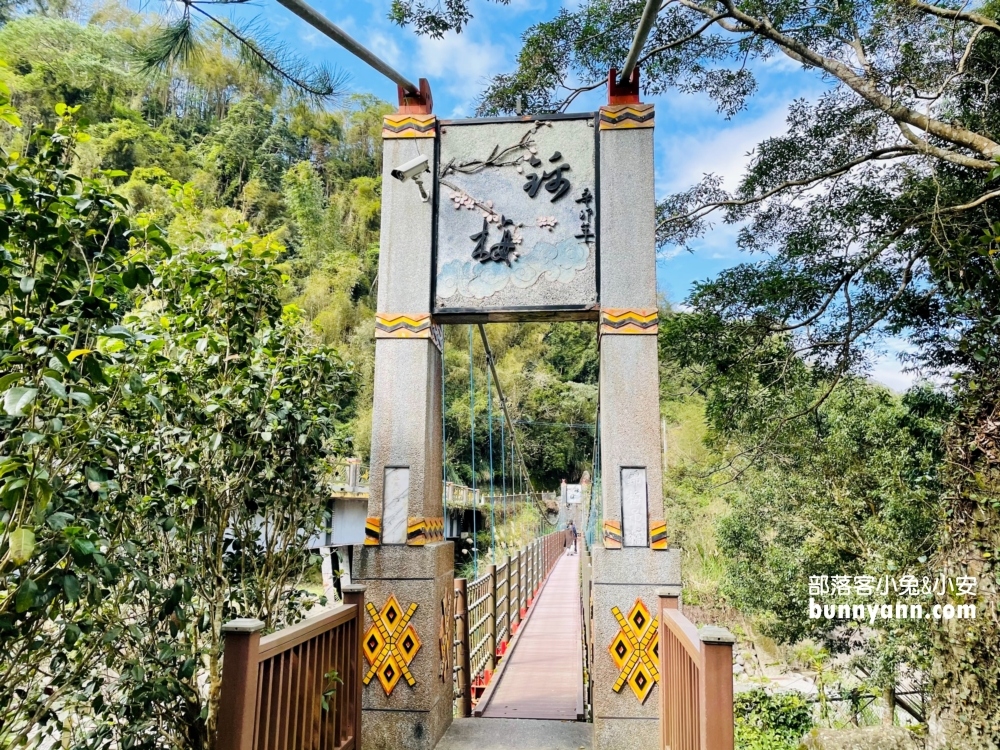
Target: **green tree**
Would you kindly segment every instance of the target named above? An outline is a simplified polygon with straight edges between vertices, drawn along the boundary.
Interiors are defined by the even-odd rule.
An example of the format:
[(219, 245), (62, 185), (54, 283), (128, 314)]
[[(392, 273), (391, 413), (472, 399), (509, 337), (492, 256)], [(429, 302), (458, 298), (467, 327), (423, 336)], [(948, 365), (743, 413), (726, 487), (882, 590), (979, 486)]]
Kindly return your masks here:
[(121, 429), (125, 384), (144, 373), (143, 342), (121, 324), (131, 290), (153, 281), (149, 268), (135, 258), (151, 243), (164, 243), (154, 226), (137, 230), (128, 222), (126, 202), (102, 181), (80, 179), (69, 171), (75, 143), (85, 138), (71, 123), (75, 110), (61, 105), (56, 129), (35, 129), (26, 155), (0, 154), (0, 382), (3, 403), (0, 418), (0, 653), (0, 744), (8, 744), (54, 716), (54, 707), (86, 672), (102, 647), (102, 634), (94, 614), (108, 588), (120, 583), (121, 569), (116, 559), (128, 543), (117, 520), (127, 511), (128, 497), (121, 492), (120, 475), (132, 445)]
[(222, 624), (233, 617), (254, 616), (273, 630), (298, 620), (317, 600), (299, 585), (313, 561), (305, 543), (322, 521), (321, 458), (339, 446), (342, 403), (348, 402), (352, 386), (349, 371), (334, 351), (314, 345), (294, 308), (283, 310), (279, 300), (280, 276), (275, 264), (280, 248), (272, 240), (253, 238), (239, 225), (221, 233), (215, 241), (173, 252), (152, 266), (158, 283), (124, 322), (152, 341), (150, 375), (130, 384), (128, 429), (134, 433), (136, 459), (123, 487), (133, 499), (134, 516), (127, 522), (128, 537), (139, 548), (129, 567), (128, 587), (119, 589), (107, 617), (124, 625), (105, 663), (119, 678), (108, 683), (102, 675), (85, 685), (84, 693), (100, 691), (126, 720), (101, 727), (108, 741), (134, 747), (208, 748), (212, 745), (221, 684)]

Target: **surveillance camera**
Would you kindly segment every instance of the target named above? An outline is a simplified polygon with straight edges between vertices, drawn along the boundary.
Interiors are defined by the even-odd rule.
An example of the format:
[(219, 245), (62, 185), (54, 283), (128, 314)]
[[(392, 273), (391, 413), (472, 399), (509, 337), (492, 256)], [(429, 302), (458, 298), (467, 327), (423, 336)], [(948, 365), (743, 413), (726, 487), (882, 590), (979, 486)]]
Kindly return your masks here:
[(429, 161), (427, 155), (421, 155), (401, 165), (395, 169), (391, 170), (391, 175), (396, 179), (405, 183), (408, 179), (414, 179), (423, 172), (429, 171)]

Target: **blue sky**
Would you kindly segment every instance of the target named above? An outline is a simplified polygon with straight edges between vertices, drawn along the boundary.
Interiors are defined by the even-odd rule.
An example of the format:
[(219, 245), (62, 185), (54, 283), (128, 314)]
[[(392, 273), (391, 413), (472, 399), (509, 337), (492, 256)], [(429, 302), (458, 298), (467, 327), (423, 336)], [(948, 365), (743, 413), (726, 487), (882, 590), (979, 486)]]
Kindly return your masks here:
[[(493, 74), (513, 71), (522, 33), (533, 24), (553, 17), (563, 3), (540, 0), (511, 0), (507, 6), (485, 0), (472, 0), (474, 17), (462, 35), (449, 34), (440, 40), (418, 37), (409, 30), (397, 27), (386, 19), (391, 1), (349, 2), (342, 0), (310, 0), (317, 9), (412, 80), (425, 76), (432, 86), (435, 113), (444, 118), (472, 117), (477, 96)], [(755, 69), (760, 89), (746, 110), (727, 121), (706, 96), (675, 93), (645, 99), (656, 104), (655, 163), (657, 194), (663, 196), (694, 184), (707, 172), (723, 176), (726, 187), (734, 187), (755, 145), (769, 135), (784, 132), (789, 104), (796, 98), (816, 98), (825, 88), (820, 78), (785, 58), (776, 58)], [(274, 35), (305, 58), (333, 65), (349, 74), (351, 91), (372, 93), (393, 103), (396, 86), (276, 3), (260, 0), (252, 11), (260, 14)], [(672, 303), (682, 303), (694, 283), (747, 259), (735, 246), (736, 227), (718, 225), (693, 246), (693, 253), (675, 249), (661, 250), (657, 266), (659, 291)], [(913, 379), (901, 374), (891, 354), (875, 363), (871, 376), (893, 388), (904, 389)], [(576, 99), (574, 111), (591, 111), (603, 104), (607, 93), (600, 89)]]

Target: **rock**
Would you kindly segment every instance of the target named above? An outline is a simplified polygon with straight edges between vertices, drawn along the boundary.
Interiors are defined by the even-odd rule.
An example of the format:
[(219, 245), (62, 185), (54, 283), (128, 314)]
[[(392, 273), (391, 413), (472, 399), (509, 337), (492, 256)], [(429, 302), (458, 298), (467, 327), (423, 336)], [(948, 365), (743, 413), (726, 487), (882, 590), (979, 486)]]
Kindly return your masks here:
[(739, 675), (737, 674), (742, 674), (744, 671), (744, 666), (740, 664), (735, 664), (733, 667), (733, 673)]
[(907, 729), (900, 727), (865, 727), (839, 730), (831, 729), (814, 729), (802, 738), (799, 750), (922, 750), (923, 743)]
[(745, 660), (744, 656), (742, 654), (738, 655), (736, 659), (736, 663), (741, 666), (745, 666)]

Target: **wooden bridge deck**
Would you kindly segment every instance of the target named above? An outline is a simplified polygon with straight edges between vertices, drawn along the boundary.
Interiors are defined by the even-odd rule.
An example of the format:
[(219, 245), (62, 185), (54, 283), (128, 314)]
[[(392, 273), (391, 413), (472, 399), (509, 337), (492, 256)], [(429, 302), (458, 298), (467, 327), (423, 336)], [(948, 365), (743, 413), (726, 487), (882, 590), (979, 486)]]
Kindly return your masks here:
[(572, 720), (583, 719), (583, 681), (581, 611), (579, 568), (580, 556), (564, 554), (556, 564), (532, 609), (531, 614), (504, 659), (506, 663), (495, 679), (496, 683), (485, 697), (487, 704), (477, 707), (476, 713), (484, 718), (516, 718), (525, 719)]

